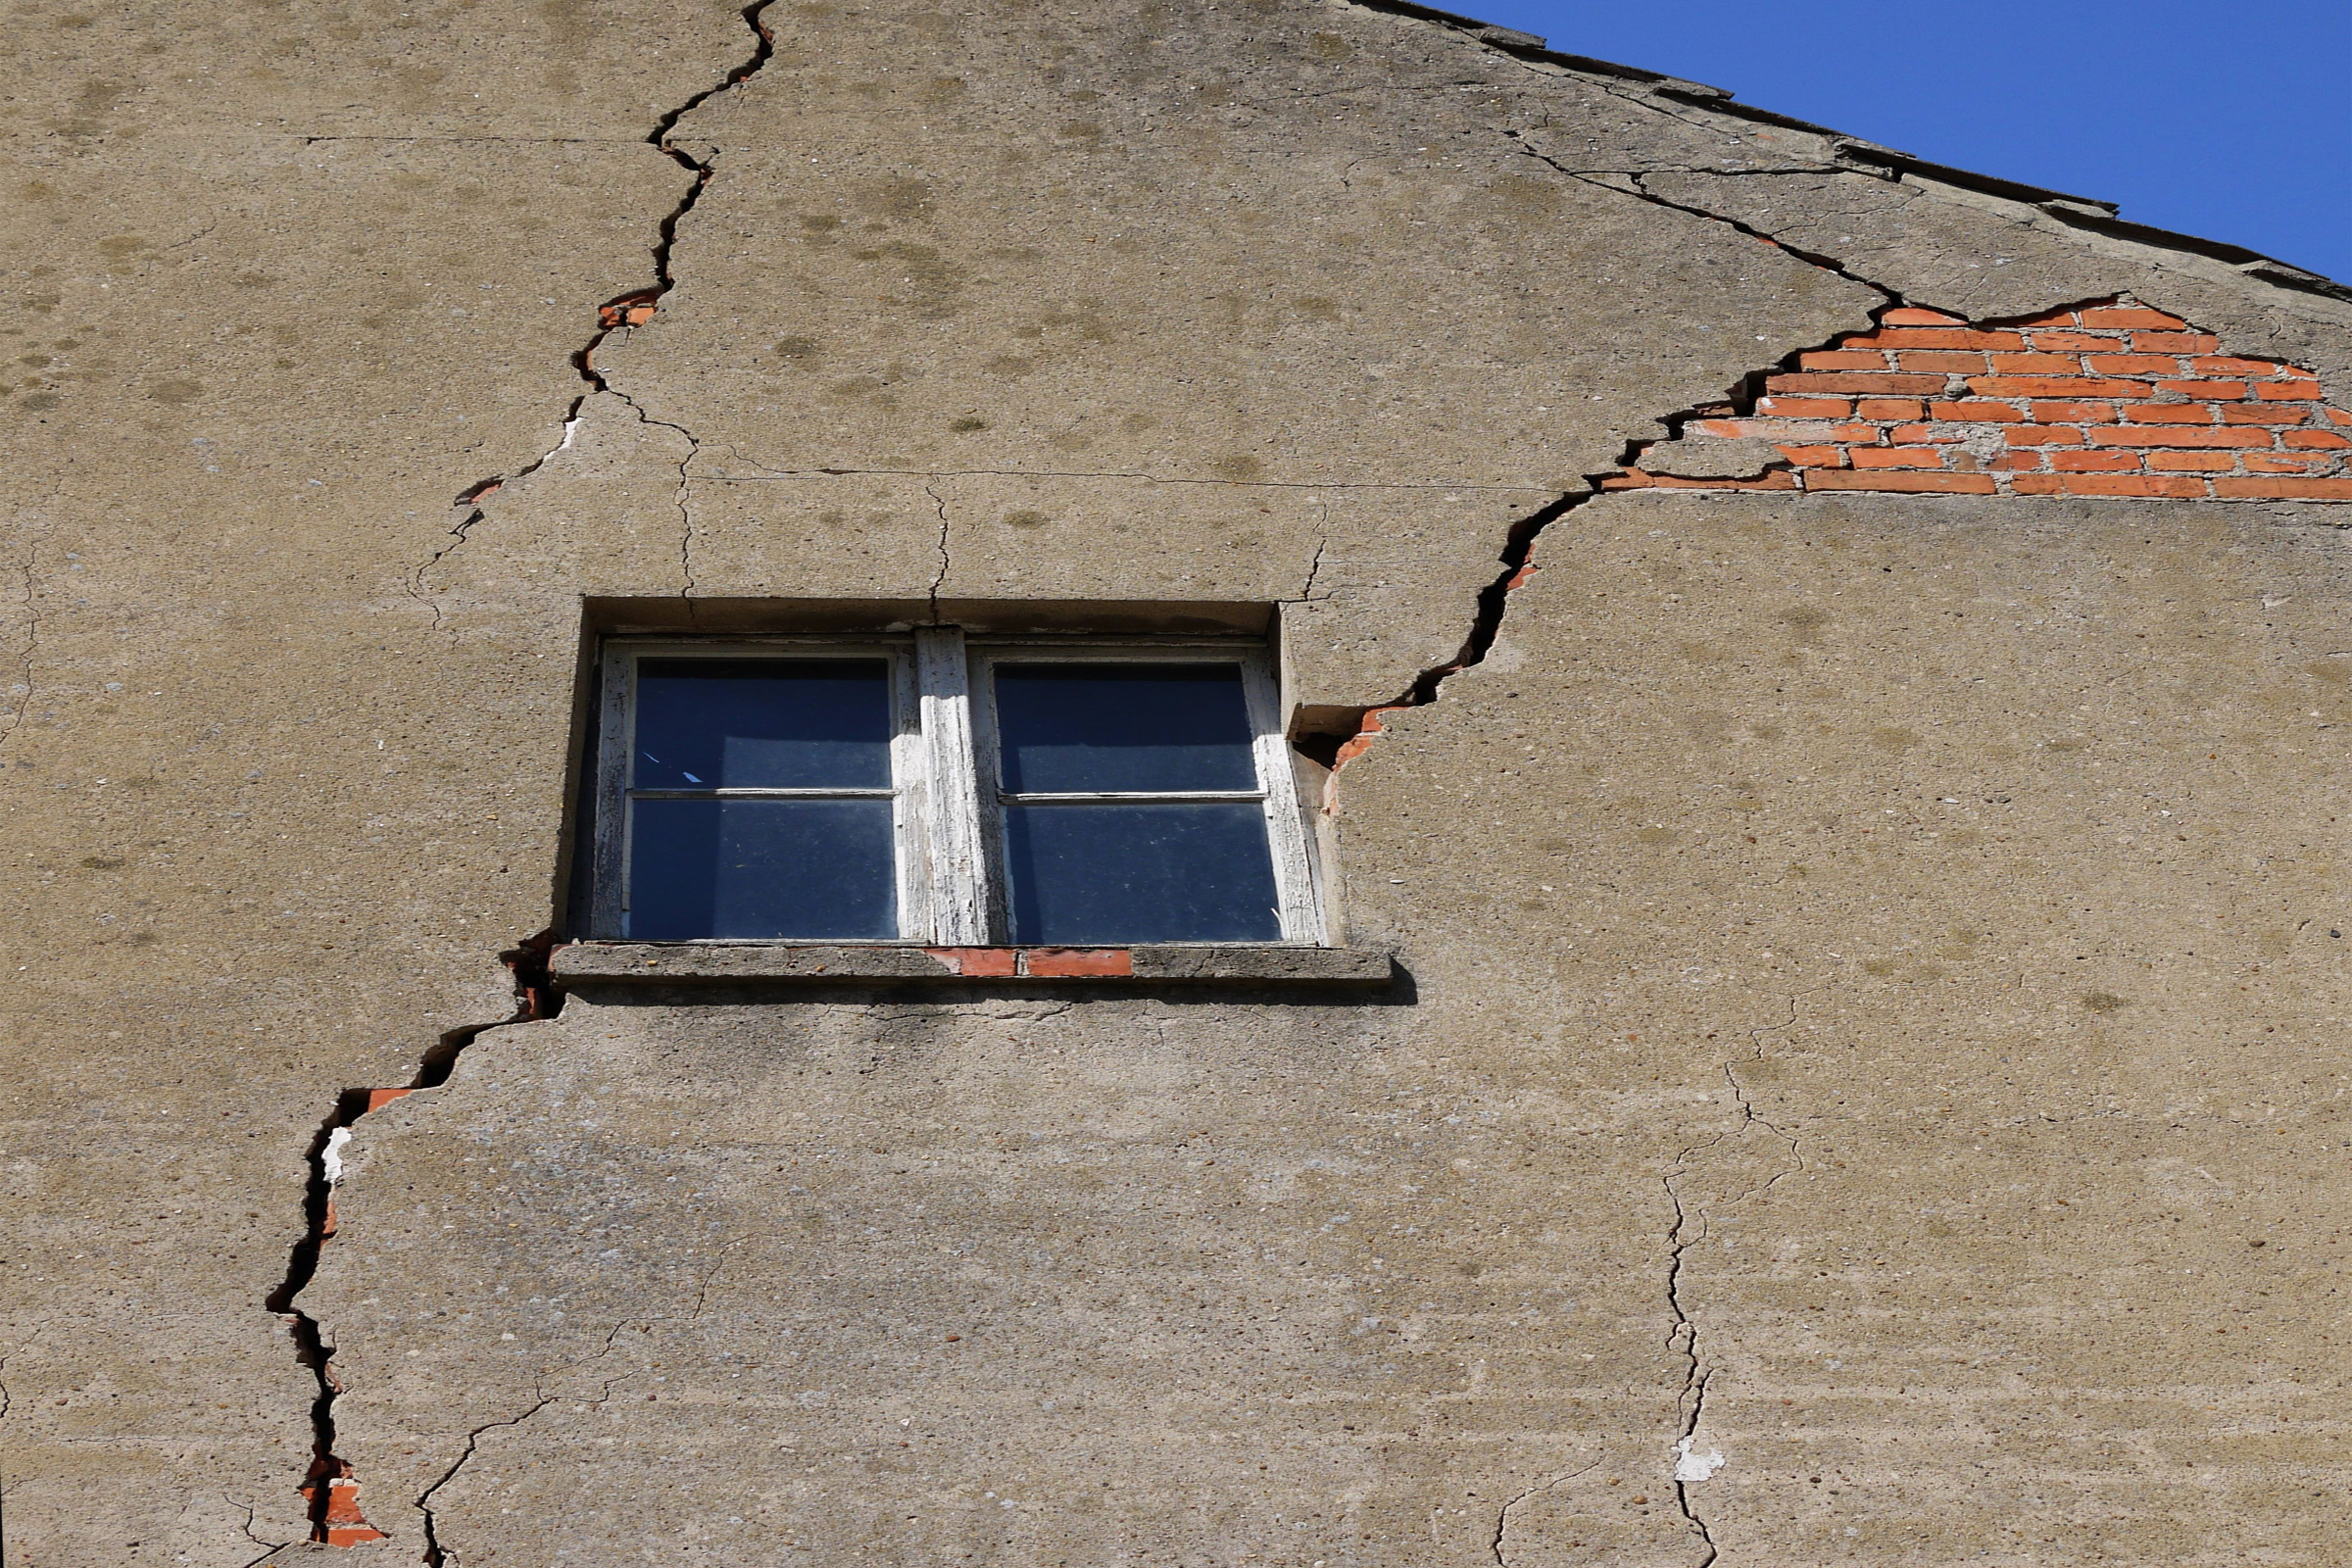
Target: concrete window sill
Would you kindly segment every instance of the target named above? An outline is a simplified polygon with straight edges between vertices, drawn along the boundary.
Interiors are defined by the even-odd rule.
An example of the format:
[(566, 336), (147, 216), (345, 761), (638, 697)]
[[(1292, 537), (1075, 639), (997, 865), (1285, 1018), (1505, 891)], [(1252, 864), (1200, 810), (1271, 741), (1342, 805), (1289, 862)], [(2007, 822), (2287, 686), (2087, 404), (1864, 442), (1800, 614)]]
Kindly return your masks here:
[(1288, 946), (1152, 945), (1118, 948), (946, 948), (904, 945), (812, 945), (754, 943), (586, 942), (563, 946), (552, 955), (552, 975), (559, 985), (695, 982), (823, 983), (889, 981), (981, 982), (1269, 983), (1365, 987), (1390, 985), (1395, 970), (1388, 954), (1366, 950)]

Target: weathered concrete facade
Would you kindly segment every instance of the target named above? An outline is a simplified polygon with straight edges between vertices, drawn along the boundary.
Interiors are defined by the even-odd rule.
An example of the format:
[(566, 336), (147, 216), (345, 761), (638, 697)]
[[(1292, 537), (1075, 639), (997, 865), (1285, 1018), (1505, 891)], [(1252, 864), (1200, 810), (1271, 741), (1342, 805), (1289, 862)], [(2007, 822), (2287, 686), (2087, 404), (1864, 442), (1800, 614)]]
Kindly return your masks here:
[[(2325, 281), (1442, 19), (1333, 1), (918, 7), (484, 4), (25, 11), (12, 49), (9, 663), (11, 1256), (0, 1358), (8, 1544), (25, 1568), (190, 1562), (1553, 1565), (2329, 1563), (2340, 1548), (2343, 907), (2334, 788), (2352, 713), (2342, 408), (2352, 407), (2352, 302)], [(952, 620), (1138, 625), (1185, 609), (1270, 617), (1310, 776), (1346, 942), (1396, 956), (1387, 988), (997, 981), (547, 986), (542, 939), (564, 940), (586, 665), (598, 633)]]

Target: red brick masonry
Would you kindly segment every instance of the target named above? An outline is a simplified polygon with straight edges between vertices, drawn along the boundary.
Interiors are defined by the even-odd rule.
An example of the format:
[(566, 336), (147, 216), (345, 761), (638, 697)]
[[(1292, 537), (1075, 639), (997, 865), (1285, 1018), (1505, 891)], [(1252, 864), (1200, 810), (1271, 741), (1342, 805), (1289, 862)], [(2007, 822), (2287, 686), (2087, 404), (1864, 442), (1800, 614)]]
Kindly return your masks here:
[(1700, 411), (1690, 427), (1716, 436), (1760, 438), (1776, 445), (1789, 465), (1750, 478), (1682, 478), (1642, 471), (1640, 464), (1602, 482), (1603, 490), (1669, 488), (2252, 500), (2352, 501), (2352, 414), (2326, 406), (2312, 372), (2274, 361), (2223, 356), (2216, 338), (2170, 315), (2118, 299), (2014, 321), (1977, 324), (1935, 311), (1899, 307), (1883, 312), (1878, 327), (1801, 356), (1796, 369), (1772, 373), (1750, 416), (1726, 407)]

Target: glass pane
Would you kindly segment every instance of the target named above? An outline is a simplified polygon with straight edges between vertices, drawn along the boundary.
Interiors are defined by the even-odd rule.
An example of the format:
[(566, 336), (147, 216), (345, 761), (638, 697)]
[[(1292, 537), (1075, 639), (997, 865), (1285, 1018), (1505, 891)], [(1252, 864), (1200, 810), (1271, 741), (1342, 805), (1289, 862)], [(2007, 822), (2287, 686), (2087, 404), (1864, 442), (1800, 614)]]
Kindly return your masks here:
[(998, 665), (994, 684), (1004, 789), (1015, 792), (1253, 790), (1258, 788), (1240, 667), (1233, 663), (1036, 663)]
[(892, 803), (887, 800), (834, 801), (709, 800), (640, 800), (631, 808), (629, 937), (644, 940), (688, 940), (708, 938), (891, 938), (898, 935)]
[(638, 664), (637, 718), (631, 782), (638, 788), (760, 787), (890, 787), (891, 707), (887, 660), (646, 659)]
[(1005, 851), (1011, 898), (1012, 940), (1019, 944), (1123, 944), (1171, 941), (1265, 941), (1281, 939), (1272, 864), (1262, 808), (1252, 803), (1201, 803), (1174, 805), (1079, 805), (1013, 807), (1006, 809)]

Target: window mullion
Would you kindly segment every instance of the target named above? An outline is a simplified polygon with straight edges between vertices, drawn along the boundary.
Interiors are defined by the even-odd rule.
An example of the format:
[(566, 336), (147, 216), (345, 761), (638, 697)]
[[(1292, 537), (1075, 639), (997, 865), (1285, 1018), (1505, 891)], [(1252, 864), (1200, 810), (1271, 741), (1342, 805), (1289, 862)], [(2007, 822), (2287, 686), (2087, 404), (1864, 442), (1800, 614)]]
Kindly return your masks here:
[(924, 627), (915, 630), (921, 728), (927, 786), (925, 792), (933, 930), (930, 938), (941, 945), (985, 945), (989, 938), (981, 838), (980, 806), (965, 640), (959, 627)]

